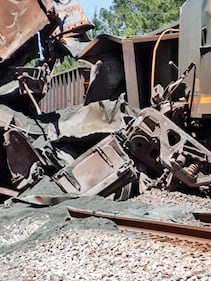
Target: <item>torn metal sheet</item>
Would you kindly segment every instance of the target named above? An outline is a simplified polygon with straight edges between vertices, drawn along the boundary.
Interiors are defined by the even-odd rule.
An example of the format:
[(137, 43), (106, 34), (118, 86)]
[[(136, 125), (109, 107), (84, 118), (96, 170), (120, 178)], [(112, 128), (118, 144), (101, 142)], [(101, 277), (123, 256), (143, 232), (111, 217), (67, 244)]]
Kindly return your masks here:
[(107, 100), (91, 103), (89, 105), (81, 107), (76, 113), (66, 120), (58, 122), (58, 130), (51, 124), (49, 124), (48, 133), (48, 138), (53, 141), (66, 137), (70, 138), (71, 137), (80, 138), (94, 134), (101, 133), (112, 133), (126, 127), (126, 123), (124, 118), (129, 117), (135, 115), (133, 111), (127, 106), (123, 96), (120, 96), (118, 100), (113, 101)]
[(94, 26), (87, 18), (77, 0), (62, 0), (58, 1), (54, 0), (54, 6), (56, 15), (58, 16), (60, 20), (59, 27), (55, 30), (54, 35), (66, 34), (68, 37), (68, 34), (75, 33), (82, 33), (87, 31), (92, 28), (94, 28)]
[(86, 92), (85, 97), (84, 104), (86, 105), (92, 102), (109, 99), (114, 100), (119, 97), (121, 93), (125, 92), (125, 88), (124, 71), (120, 56), (112, 53), (107, 54), (99, 55), (99, 59), (95, 62), (91, 68), (90, 77), (90, 82)]
[[(14, 195), (13, 197), (8, 200), (7, 199), (4, 203), (5, 206), (9, 206), (13, 203), (23, 203), (28, 204), (34, 207), (44, 207), (56, 205), (61, 203), (67, 200), (76, 199), (77, 199), (80, 197), (78, 196), (64, 194), (63, 196), (57, 196), (39, 195), (35, 195), (23, 197), (18, 197)], [(0, 190), (1, 192), (1, 188)]]
[[(45, 62), (49, 63), (49, 67), (52, 71), (57, 58), (61, 59), (66, 55), (70, 54), (69, 50), (65, 47), (65, 43), (70, 36), (86, 42), (91, 40), (85, 35), (85, 31), (93, 27), (84, 14), (76, 0), (61, 1), (45, 0), (6, 0), (1, 3), (0, 18), (1, 18), (0, 27), (0, 86), (10, 82), (15, 79), (15, 75), (16, 67), (25, 65), (35, 59), (37, 60), (37, 64), (41, 65)], [(66, 38), (62, 37), (64, 32)], [(75, 47), (72, 48), (74, 51)]]
[(49, 22), (48, 18), (43, 11), (40, 6), (38, 0), (19, 0), (21, 1), (13, 0), (5, 0), (1, 2), (0, 17), (1, 18), (0, 25), (0, 62), (2, 62), (9, 57), (18, 49), (30, 38), (46, 26)]
[(133, 162), (123, 150), (115, 137), (115, 136), (110, 135), (76, 159), (71, 165), (67, 166), (58, 172), (54, 177), (55, 182), (66, 192), (83, 196), (99, 195), (106, 196), (115, 193), (130, 182), (136, 179), (136, 174), (135, 169), (133, 166)]
[[(12, 129), (10, 128), (16, 129), (21, 132), (28, 138), (29, 138), (29, 136), (33, 138), (37, 138), (42, 135), (45, 134), (45, 129), (47, 135), (47, 124), (44, 123), (38, 124), (37, 120), (34, 120), (34, 119), (27, 116), (22, 112), (16, 111), (18, 110), (13, 110), (12, 108), (0, 103), (0, 122), (2, 125), (2, 129), (4, 125), (6, 125), (5, 132), (8, 128)], [(18, 103), (18, 99), (17, 98), (13, 99)], [(12, 121), (9, 123), (10, 119)], [(12, 118), (13, 115), (13, 120)], [(4, 123), (6, 122), (7, 124)]]
[(31, 185), (37, 181), (40, 177), (42, 173), (42, 170), (40, 166), (40, 161), (37, 153), (32, 147), (27, 139), (20, 132), (15, 129), (11, 129), (5, 133), (4, 136), (5, 143), (4, 144), (6, 150), (8, 166), (12, 177), (12, 182), (15, 187), (19, 190), (23, 189), (29, 184)]
[(75, 57), (89, 44), (90, 40), (85, 34), (83, 34), (77, 37), (67, 37), (63, 38), (63, 42), (64, 46), (68, 49), (72, 56)]
[(0, 104), (1, 102), (2, 104), (1, 97), (12, 93), (16, 91), (17, 91), (17, 90), (19, 86), (19, 84), (17, 80), (14, 80), (0, 87)]

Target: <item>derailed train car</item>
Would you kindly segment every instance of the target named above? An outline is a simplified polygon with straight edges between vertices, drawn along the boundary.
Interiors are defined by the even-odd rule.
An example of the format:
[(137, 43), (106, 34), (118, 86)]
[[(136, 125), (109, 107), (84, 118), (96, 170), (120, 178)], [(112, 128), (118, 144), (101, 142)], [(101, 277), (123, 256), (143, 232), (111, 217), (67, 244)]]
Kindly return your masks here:
[[(130, 125), (126, 135), (119, 137), (126, 141), (122, 143), (128, 153), (133, 155), (138, 170), (146, 172), (150, 176), (148, 180), (152, 186), (159, 186), (173, 188), (181, 185), (199, 189), (210, 192), (210, 164), (209, 155), (211, 147), (210, 130), (210, 50), (209, 46), (210, 26), (210, 1), (203, 1), (189, 0), (184, 3), (181, 9), (179, 21), (171, 26), (155, 31), (145, 36), (139, 36), (124, 38), (102, 35), (94, 39), (92, 43), (80, 53), (79, 57), (93, 62), (100, 58), (104, 63), (104, 67), (97, 77), (87, 94), (86, 100), (100, 100), (101, 92), (104, 97), (112, 99), (122, 91), (127, 93), (127, 100), (130, 106), (142, 109), (138, 116), (139, 126), (135, 120), (134, 125)], [(106, 69), (118, 69), (117, 64), (124, 72), (112, 71), (113, 77)], [(102, 81), (106, 82), (106, 87), (100, 91)], [(115, 79), (116, 83), (112, 84)]]
[[(181, 186), (209, 194), (211, 179), (211, 163), (209, 127), (209, 65), (210, 1), (187, 0), (181, 8), (181, 15), (178, 23), (147, 35), (124, 38), (106, 35), (100, 35), (90, 42), (85, 33), (93, 25), (83, 16), (80, 22), (74, 22), (74, 13), (82, 13), (75, 1), (64, 2), (60, 1), (37, 1), (14, 3), (18, 17), (0, 28), (1, 40), (0, 56), (2, 61), (0, 65), (1, 78), (0, 99), (1, 156), (0, 192), (7, 196), (25, 197), (29, 188), (35, 191), (37, 186), (45, 180), (49, 185), (53, 182), (60, 192), (83, 196), (98, 194), (104, 196), (111, 196), (115, 199), (126, 199), (132, 194), (136, 194), (144, 188), (158, 187), (172, 189)], [(83, 98), (83, 103), (76, 106), (68, 107), (55, 111), (55, 96), (53, 102), (49, 90), (52, 79), (52, 70), (56, 59), (69, 53), (91, 65), (88, 87), (81, 88), (80, 94)], [(40, 21), (35, 21), (30, 34), (24, 33), (22, 43), (17, 39), (25, 26), (23, 13), (19, 13), (21, 4), (29, 11), (32, 2), (41, 14)], [(19, 67), (38, 55), (39, 66), (33, 68)], [(192, 16), (197, 19), (195, 28), (190, 27)], [(12, 28), (17, 23), (15, 32), (7, 33), (7, 28)], [(62, 74), (61, 84), (67, 83), (66, 76)], [(59, 98), (61, 89), (58, 83), (57, 93)], [(44, 113), (42, 109), (46, 108), (45, 103), (51, 104)], [(63, 12), (69, 9), (68, 18)], [(32, 41), (35, 48), (28, 48)], [(39, 196), (39, 205), (44, 198)], [(6, 10), (12, 4), (8, 1), (9, 6), (5, 5)], [(6, 52), (5, 41), (9, 47)], [(44, 187), (41, 193), (45, 194)]]

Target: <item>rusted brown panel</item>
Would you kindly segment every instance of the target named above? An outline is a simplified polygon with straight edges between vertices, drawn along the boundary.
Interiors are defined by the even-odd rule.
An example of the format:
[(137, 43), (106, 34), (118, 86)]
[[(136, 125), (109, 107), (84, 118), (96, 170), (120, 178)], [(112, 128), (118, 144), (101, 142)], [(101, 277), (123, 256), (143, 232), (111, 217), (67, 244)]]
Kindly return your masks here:
[(44, 13), (39, 5), (37, 0), (5, 0), (1, 2), (0, 17), (1, 18), (0, 25), (0, 61), (3, 61), (8, 58), (22, 45), (30, 38), (45, 26), (49, 22), (47, 17)]
[(106, 197), (107, 196), (117, 191), (136, 178), (136, 174), (134, 169), (132, 160), (129, 159), (128, 155), (124, 152), (116, 138), (112, 135), (110, 135), (76, 159), (71, 165), (64, 168), (57, 173), (54, 178), (55, 182), (66, 192), (84, 196), (90, 196), (98, 194)]
[(54, 34), (57, 35), (61, 33), (78, 33), (85, 32), (90, 29), (94, 27), (92, 23), (87, 18), (77, 0), (61, 0), (59, 1), (54, 1), (55, 12), (60, 19), (61, 23), (61, 27), (57, 28)]
[[(158, 40), (159, 36), (160, 35), (152, 35), (148, 36), (140, 36), (130, 37), (131, 40), (135, 43), (139, 43), (154, 42)], [(174, 33), (165, 34), (162, 38), (162, 41), (178, 39), (179, 37), (179, 32), (176, 32)]]
[(126, 84), (128, 101), (129, 105), (133, 107), (139, 108), (139, 95), (138, 90), (137, 75), (135, 58), (134, 45), (133, 41), (129, 39), (125, 39), (122, 44), (124, 61), (124, 67), (126, 80)]
[[(113, 49), (114, 47), (113, 43), (117, 43), (118, 45), (123, 44), (124, 39), (126, 38), (111, 35), (103, 34), (96, 36), (93, 40), (90, 41), (90, 42), (80, 53), (78, 56), (79, 58), (84, 59), (97, 56), (99, 60), (99, 53), (106, 52), (107, 52)], [(141, 36), (129, 37), (128, 40), (132, 40), (134, 44), (154, 43), (158, 40), (159, 36), (160, 35), (152, 35), (148, 36)], [(166, 34), (162, 37), (162, 41), (171, 40), (177, 40), (179, 37), (179, 31), (178, 33), (174, 33)], [(96, 61), (96, 58), (93, 60)]]
[(26, 138), (18, 131), (14, 129), (11, 129), (4, 134), (4, 141), (5, 139), (4, 145), (6, 150), (7, 156), (7, 161), (10, 172), (12, 176), (12, 182), (16, 185), (22, 180), (29, 177), (30, 173), (30, 169), (34, 163), (39, 162), (39, 159), (36, 153), (32, 148), (30, 144)]

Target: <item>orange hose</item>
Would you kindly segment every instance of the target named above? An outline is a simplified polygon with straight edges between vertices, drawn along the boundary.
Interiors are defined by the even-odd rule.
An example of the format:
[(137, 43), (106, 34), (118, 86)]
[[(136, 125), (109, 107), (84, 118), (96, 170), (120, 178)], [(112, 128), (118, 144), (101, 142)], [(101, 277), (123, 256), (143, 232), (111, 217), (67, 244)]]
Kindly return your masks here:
[(154, 87), (155, 73), (155, 67), (156, 57), (157, 51), (159, 44), (162, 39), (162, 38), (166, 33), (171, 32), (179, 32), (179, 29), (176, 29), (170, 28), (165, 30), (164, 30), (161, 34), (157, 40), (153, 50), (152, 64), (151, 77), (151, 92)]

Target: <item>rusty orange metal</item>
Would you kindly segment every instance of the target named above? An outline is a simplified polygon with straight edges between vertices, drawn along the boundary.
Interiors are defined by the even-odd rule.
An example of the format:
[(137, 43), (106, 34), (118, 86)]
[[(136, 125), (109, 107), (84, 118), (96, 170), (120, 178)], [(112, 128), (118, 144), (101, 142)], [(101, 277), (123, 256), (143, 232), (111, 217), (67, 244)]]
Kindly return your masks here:
[(54, 1), (54, 6), (56, 15), (57, 15), (60, 20), (60, 26), (55, 30), (54, 35), (64, 34), (79, 33), (85, 32), (92, 28), (94, 28), (94, 26), (89, 20), (84, 13), (82, 9), (77, 0), (56, 0), (58, 1)]
[(37, 0), (5, 0), (1, 2), (0, 17), (1, 18), (0, 25), (0, 62), (1, 62), (8, 58), (22, 45), (37, 32), (47, 25), (49, 21), (47, 17), (39, 5)]

